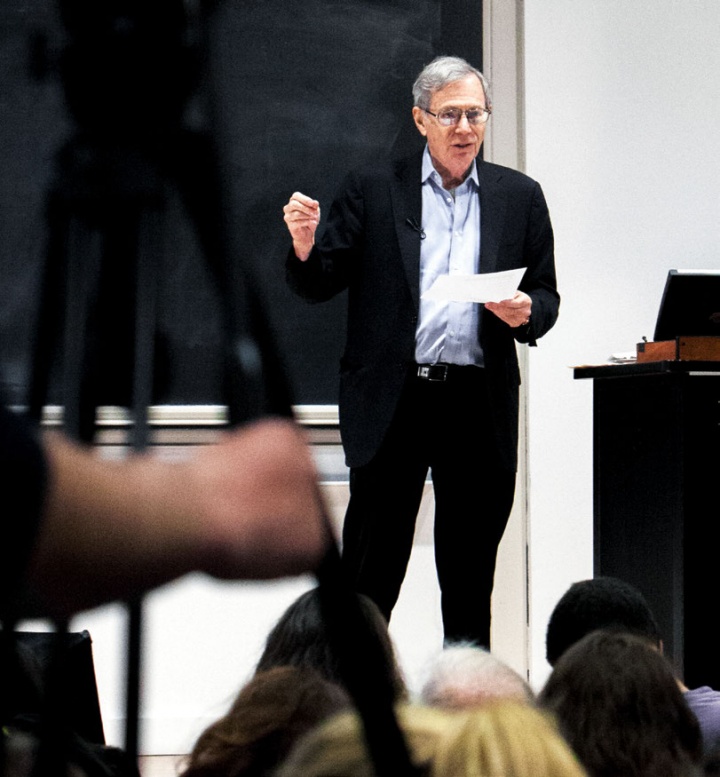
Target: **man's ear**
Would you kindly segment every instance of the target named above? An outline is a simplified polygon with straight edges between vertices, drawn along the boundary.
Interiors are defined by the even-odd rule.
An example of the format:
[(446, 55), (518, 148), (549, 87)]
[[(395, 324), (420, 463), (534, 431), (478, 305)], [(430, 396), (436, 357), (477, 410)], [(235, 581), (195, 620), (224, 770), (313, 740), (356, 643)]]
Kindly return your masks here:
[(426, 136), (427, 132), (424, 123), (426, 119), (426, 115), (424, 111), (420, 108), (418, 106), (414, 106), (412, 110), (413, 119), (417, 128), (421, 135)]

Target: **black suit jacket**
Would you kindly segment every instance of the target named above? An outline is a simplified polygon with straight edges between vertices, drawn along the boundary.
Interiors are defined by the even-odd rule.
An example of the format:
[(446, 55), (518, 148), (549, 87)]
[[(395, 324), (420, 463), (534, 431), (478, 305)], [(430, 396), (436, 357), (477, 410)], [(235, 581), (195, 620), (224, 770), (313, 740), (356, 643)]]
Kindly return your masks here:
[[(348, 323), (346, 345), (341, 364), (339, 407), (341, 433), (348, 466), (357, 467), (367, 463), (378, 450), (394, 412), (409, 368), (414, 364), (414, 345), (419, 305), (419, 274), (421, 207), (421, 154), (391, 163), (380, 163), (349, 175), (341, 192), (331, 207), (325, 229), (307, 261), (302, 263), (291, 253), (287, 262), (288, 282), (295, 292), (313, 302), (325, 301), (343, 289), (348, 288)], [(495, 431), (505, 467), (515, 469), (517, 458), (519, 372), (514, 340), (532, 344), (555, 324), (559, 305), (554, 264), (553, 232), (541, 186), (520, 172), (478, 160), (479, 194), (481, 201), (481, 244), (480, 273), (528, 267), (519, 288), (533, 299), (530, 325), (512, 329), (490, 312), (483, 311), (479, 335), (485, 358), (488, 395), (477, 400), (490, 403), (495, 423)]]

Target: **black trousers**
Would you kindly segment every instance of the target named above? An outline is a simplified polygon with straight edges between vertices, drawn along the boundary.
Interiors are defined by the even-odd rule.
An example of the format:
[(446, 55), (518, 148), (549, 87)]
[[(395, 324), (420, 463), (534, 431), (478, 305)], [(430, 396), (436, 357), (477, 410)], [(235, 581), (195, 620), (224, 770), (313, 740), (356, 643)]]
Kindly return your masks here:
[(411, 552), (416, 519), (427, 474), (430, 469), (436, 502), (434, 532), (436, 566), (441, 595), (445, 643), (466, 639), (489, 648), (490, 634), (490, 605), (497, 550), (512, 507), (516, 472), (501, 468), (488, 405), (484, 369), (475, 367), (450, 367), (446, 381), (436, 382), (409, 375), (392, 424), (378, 453), (368, 465), (350, 470), (350, 499), (343, 530), (343, 561), (356, 590), (372, 597), (388, 620), (398, 597)]

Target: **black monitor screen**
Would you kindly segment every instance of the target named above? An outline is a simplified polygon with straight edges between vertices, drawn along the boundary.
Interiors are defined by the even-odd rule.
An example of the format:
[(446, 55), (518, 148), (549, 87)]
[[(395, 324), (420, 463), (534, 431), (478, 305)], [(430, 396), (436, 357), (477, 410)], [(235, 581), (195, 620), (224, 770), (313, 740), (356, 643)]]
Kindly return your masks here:
[(679, 336), (720, 336), (720, 270), (669, 270), (658, 316), (654, 337), (655, 341), (671, 340)]

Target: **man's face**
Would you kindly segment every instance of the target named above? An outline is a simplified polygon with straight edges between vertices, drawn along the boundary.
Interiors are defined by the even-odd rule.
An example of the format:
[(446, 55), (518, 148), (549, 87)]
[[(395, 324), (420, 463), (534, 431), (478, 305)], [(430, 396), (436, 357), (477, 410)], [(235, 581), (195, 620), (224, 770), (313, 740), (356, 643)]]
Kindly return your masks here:
[[(413, 109), (413, 118), (420, 133), (427, 138), (428, 148), (435, 168), (441, 176), (445, 187), (456, 186), (463, 180), (483, 142), (486, 124), (470, 125), (464, 115), (456, 126), (441, 126), (435, 117), (430, 115), (416, 105)], [(480, 80), (473, 73), (452, 83), (433, 93), (428, 110), (436, 114), (447, 108), (469, 109), (475, 107), (485, 107), (485, 97)]]

